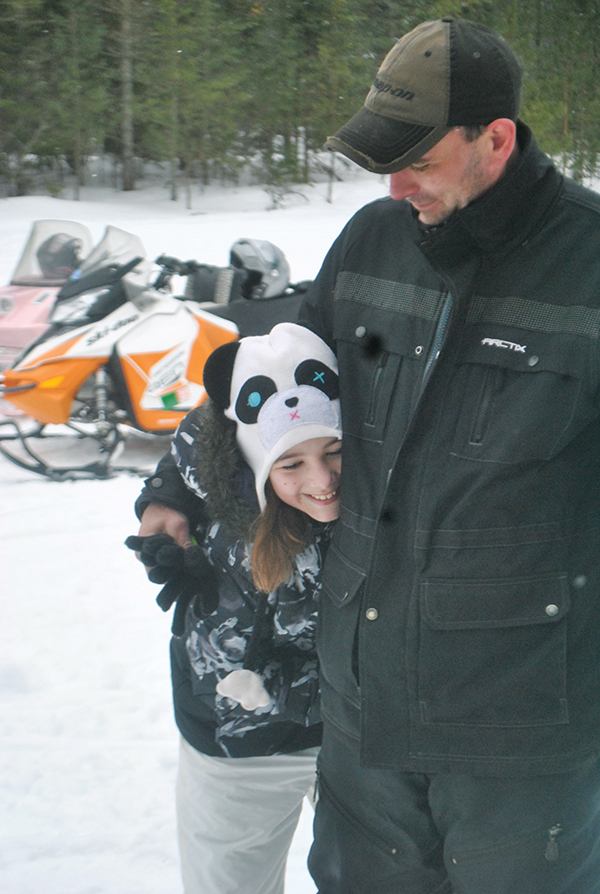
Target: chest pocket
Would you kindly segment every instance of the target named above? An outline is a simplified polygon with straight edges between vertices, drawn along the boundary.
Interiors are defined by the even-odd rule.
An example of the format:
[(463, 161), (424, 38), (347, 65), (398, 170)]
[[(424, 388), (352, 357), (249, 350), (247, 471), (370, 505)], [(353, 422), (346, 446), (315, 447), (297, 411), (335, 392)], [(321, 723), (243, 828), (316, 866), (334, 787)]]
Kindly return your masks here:
[(597, 402), (589, 383), (592, 360), (592, 345), (589, 339), (561, 336), (560, 345), (555, 337), (546, 333), (535, 333), (520, 342), (514, 337), (508, 339), (505, 333), (490, 335), (487, 326), (488, 335), (482, 336), (470, 331), (459, 352), (452, 391), (457, 396), (448, 402), (459, 408), (451, 450), (452, 455), (465, 459), (509, 464), (550, 459), (598, 416)]
[[(334, 334), (340, 370), (340, 380), (344, 434), (381, 443), (384, 439), (392, 401), (396, 395), (405, 407), (398, 407), (400, 418), (408, 409), (416, 387), (422, 378), (427, 349), (432, 337), (432, 321), (399, 312), (392, 312), (375, 307), (365, 307), (360, 302), (337, 301)], [(402, 387), (397, 386), (402, 377)]]

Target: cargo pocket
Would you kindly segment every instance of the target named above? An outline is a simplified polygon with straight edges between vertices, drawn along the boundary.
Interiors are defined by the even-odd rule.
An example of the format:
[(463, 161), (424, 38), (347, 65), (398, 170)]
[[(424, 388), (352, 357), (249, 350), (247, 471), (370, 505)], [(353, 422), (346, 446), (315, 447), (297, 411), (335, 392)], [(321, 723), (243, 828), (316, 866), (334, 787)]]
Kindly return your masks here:
[(478, 581), (432, 580), (423, 583), (420, 591), (419, 698), (421, 718), (424, 723), (440, 723), (495, 727), (515, 727), (567, 723), (568, 719), (566, 668), (567, 615), (570, 603), (566, 574), (535, 578)]

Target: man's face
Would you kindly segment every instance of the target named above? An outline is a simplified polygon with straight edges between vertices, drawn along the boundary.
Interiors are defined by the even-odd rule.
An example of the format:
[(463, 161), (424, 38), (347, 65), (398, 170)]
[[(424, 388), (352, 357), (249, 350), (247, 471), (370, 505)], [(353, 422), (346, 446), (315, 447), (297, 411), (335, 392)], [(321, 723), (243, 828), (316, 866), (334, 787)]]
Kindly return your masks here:
[(464, 207), (490, 187), (498, 177), (491, 163), (491, 143), (485, 134), (471, 142), (467, 141), (462, 128), (455, 128), (416, 162), (404, 170), (391, 174), (390, 193), (393, 199), (405, 199), (416, 209), (420, 221), (428, 226), (442, 223), (456, 210)]

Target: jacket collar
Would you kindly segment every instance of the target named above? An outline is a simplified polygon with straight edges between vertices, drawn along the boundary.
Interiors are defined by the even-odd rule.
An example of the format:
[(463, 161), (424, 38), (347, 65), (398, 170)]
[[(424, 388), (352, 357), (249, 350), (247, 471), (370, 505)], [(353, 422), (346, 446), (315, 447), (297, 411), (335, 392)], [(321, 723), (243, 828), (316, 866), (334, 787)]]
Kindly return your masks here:
[(547, 156), (539, 149), (529, 128), (518, 121), (517, 132), (520, 153), (515, 163), (491, 189), (462, 209), (454, 212), (444, 224), (424, 234), (415, 217), (416, 240), (419, 247), (435, 266), (448, 267), (467, 260), (472, 254), (485, 255), (496, 260), (526, 243), (546, 219), (557, 200), (564, 180)]

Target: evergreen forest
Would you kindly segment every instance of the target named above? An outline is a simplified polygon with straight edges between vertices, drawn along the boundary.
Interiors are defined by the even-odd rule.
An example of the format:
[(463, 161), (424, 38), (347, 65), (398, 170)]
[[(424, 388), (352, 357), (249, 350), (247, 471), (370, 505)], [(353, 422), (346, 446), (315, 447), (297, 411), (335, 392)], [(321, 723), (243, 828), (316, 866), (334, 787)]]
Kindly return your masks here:
[(381, 61), (396, 40), (419, 22), (444, 15), (463, 16), (492, 26), (511, 42), (525, 69), (523, 119), (531, 125), (542, 148), (580, 181), (595, 176), (600, 153), (600, 0), (275, 0), (0, 0), (0, 195), (25, 195), (40, 178), (59, 195), (65, 171), (75, 184), (85, 184), (90, 157), (105, 158), (118, 188), (131, 191), (149, 163), (163, 165), (174, 196), (187, 183), (236, 182), (242, 171), (251, 171), (255, 180), (273, 186), (309, 182), (329, 162), (320, 151), (324, 140), (360, 107)]

